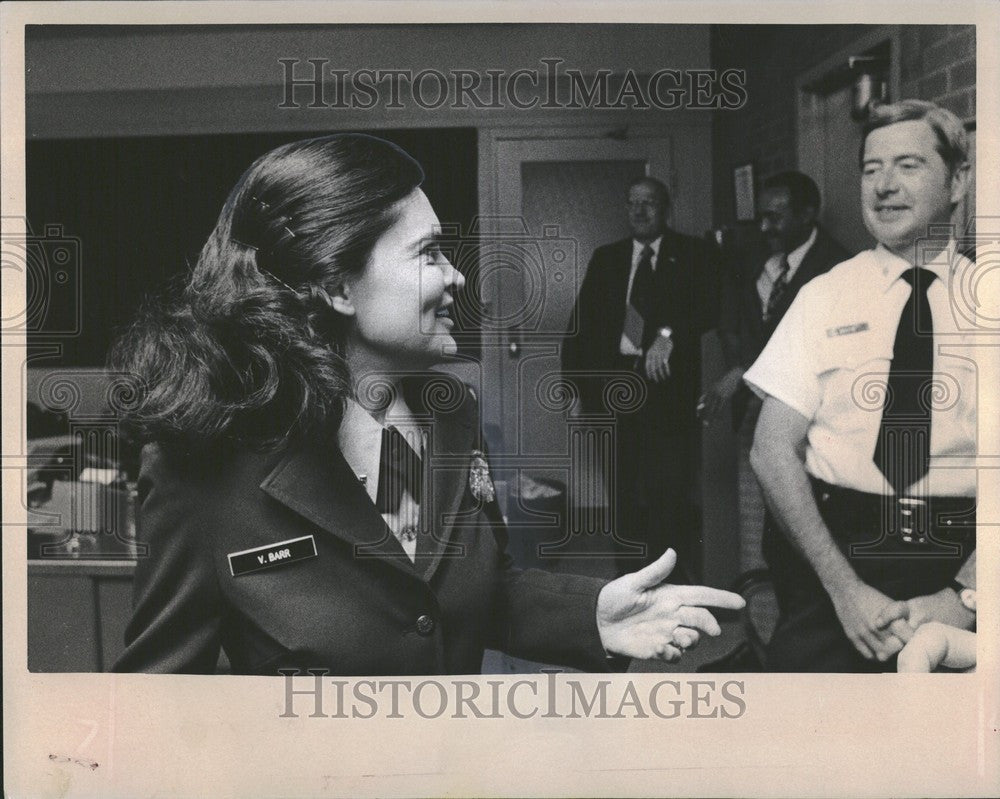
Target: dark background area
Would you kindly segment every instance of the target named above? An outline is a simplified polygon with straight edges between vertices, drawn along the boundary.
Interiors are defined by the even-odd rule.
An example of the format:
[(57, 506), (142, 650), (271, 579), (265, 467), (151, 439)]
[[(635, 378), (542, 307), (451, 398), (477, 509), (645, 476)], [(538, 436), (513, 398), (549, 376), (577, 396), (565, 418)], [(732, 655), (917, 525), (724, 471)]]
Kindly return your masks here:
[[(315, 135), (304, 133), (216, 135), (28, 141), (26, 145), (27, 220), (35, 237), (42, 237), (59, 225), (63, 237), (79, 239), (79, 257), (61, 291), (46, 292), (51, 299), (32, 345), (46, 334), (72, 328), (78, 285), (82, 293), (78, 334), (55, 337), (62, 345), (62, 356), (50, 366), (102, 366), (114, 335), (130, 321), (145, 295), (163, 290), (166, 282), (193, 266), (228, 194), (244, 170), (262, 153), (287, 142)], [(422, 164), (427, 175), (423, 188), (443, 224), (458, 224), (466, 232), (478, 212), (477, 135), (474, 128), (379, 130), (374, 134), (398, 144)]]
[[(746, 25), (712, 25), (710, 43), (712, 67), (719, 70), (733, 67), (747, 69), (747, 91), (752, 100), (739, 110), (717, 112), (713, 120), (713, 198), (716, 224), (735, 219), (732, 168), (740, 164), (754, 163), (759, 177), (788, 169), (797, 169), (795, 84), (796, 76), (810, 66), (819, 63), (872, 29), (872, 25), (754, 25), (750, 36)], [(904, 25), (900, 27), (900, 98), (916, 98), (935, 102), (954, 112), (962, 121), (976, 118), (975, 25)]]

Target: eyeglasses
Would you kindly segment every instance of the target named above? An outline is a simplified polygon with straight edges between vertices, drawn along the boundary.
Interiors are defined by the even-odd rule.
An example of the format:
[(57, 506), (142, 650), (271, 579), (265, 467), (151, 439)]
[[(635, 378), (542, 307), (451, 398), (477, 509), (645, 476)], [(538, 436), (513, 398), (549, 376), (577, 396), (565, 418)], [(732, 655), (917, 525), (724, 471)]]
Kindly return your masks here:
[(661, 208), (662, 204), (656, 201), (629, 201), (625, 203), (627, 209), (636, 211), (641, 210), (649, 210), (654, 211)]

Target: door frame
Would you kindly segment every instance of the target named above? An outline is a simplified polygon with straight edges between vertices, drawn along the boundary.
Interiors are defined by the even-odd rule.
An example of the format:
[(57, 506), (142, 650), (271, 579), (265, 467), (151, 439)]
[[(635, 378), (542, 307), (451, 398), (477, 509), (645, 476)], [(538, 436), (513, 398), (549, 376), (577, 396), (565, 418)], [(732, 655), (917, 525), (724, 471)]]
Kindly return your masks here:
[[(796, 138), (797, 168), (803, 172), (803, 165), (814, 163), (825, 163), (826, 143), (823, 134), (823, 105), (821, 100), (824, 95), (816, 87), (842, 68), (849, 58), (888, 43), (889, 47), (889, 68), (888, 89), (891, 102), (899, 98), (901, 87), (901, 31), (899, 25), (888, 25), (879, 27), (857, 38), (831, 56), (796, 76)], [(821, 196), (826, 196), (823, 176), (818, 176), (816, 180)]]
[[(479, 211), (481, 219), (488, 220), (503, 216), (511, 204), (510, 197), (520, 197), (519, 174), (508, 168), (510, 161), (503, 160), (508, 153), (522, 151), (526, 155), (541, 154), (539, 160), (556, 160), (561, 142), (607, 142), (608, 157), (627, 157), (631, 151), (639, 158), (648, 161), (646, 171), (665, 181), (672, 196), (676, 196), (676, 177), (674, 151), (674, 131), (651, 125), (628, 125), (624, 123), (611, 125), (510, 127), (480, 129), (479, 164)], [(498, 381), (507, 369), (508, 347), (513, 341), (510, 330), (484, 330), (481, 335), (482, 375), (485, 384), (487, 375), (495, 375)], [(505, 407), (504, 392), (484, 390), (481, 405), (483, 425), (495, 425), (505, 429), (514, 410)], [(661, 143), (657, 159), (650, 159), (649, 141)], [(690, 209), (682, 208), (679, 213), (684, 214)], [(553, 158), (545, 159), (550, 152)]]

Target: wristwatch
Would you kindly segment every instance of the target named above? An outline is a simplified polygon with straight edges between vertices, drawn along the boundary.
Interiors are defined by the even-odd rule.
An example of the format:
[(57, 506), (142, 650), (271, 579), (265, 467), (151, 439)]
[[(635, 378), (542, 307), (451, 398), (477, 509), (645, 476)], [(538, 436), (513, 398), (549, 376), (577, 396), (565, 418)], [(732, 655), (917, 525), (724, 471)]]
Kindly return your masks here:
[(976, 590), (963, 585), (954, 579), (949, 585), (956, 593), (962, 605), (970, 611), (976, 614)]

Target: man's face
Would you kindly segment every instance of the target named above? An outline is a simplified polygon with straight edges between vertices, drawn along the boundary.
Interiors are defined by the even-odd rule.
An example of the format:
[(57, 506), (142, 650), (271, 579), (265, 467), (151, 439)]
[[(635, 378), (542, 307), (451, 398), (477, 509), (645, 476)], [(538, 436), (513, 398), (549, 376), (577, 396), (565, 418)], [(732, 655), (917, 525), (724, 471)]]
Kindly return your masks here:
[(761, 234), (767, 242), (772, 253), (790, 253), (806, 241), (811, 233), (815, 222), (815, 211), (811, 209), (797, 209), (792, 205), (789, 191), (785, 188), (778, 187), (764, 190), (758, 204), (758, 216)]
[(865, 141), (861, 183), (862, 209), (865, 225), (878, 242), (897, 254), (909, 258), (913, 258), (915, 241), (927, 235), (929, 224), (949, 222), (953, 206), (965, 194), (968, 167), (958, 168), (953, 176), (935, 147), (935, 135), (929, 124), (922, 120), (911, 120), (892, 124), (872, 131)]
[(636, 240), (646, 242), (653, 241), (664, 232), (666, 225), (666, 215), (669, 207), (654, 185), (639, 183), (629, 189), (627, 205), (629, 225), (633, 236)]

